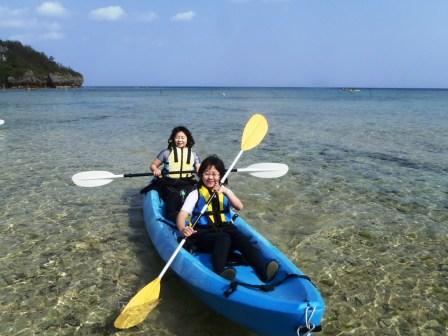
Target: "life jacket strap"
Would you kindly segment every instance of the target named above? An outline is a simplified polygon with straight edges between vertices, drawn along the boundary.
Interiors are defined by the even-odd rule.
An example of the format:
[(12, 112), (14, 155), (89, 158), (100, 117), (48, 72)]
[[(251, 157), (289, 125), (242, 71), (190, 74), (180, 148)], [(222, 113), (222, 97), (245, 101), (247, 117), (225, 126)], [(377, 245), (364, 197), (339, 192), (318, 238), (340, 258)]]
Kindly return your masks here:
[[(190, 164), (191, 162), (192, 151), (191, 147), (188, 147), (187, 150), (187, 158), (186, 163)], [(178, 152), (175, 146), (172, 150), (174, 155), (174, 161), (179, 163)], [(182, 153), (183, 153), (182, 149), (181, 152)]]
[(191, 151), (192, 153), (191, 147), (188, 147), (187, 158), (186, 162), (189, 164), (191, 163)]
[(206, 211), (202, 214), (207, 215), (211, 215), (225, 213), (227, 212), (224, 210), (218, 210), (216, 211)]
[(172, 151), (175, 153), (173, 153), (174, 155), (174, 162), (178, 162), (179, 161), (178, 156), (177, 150), (176, 147), (173, 147)]

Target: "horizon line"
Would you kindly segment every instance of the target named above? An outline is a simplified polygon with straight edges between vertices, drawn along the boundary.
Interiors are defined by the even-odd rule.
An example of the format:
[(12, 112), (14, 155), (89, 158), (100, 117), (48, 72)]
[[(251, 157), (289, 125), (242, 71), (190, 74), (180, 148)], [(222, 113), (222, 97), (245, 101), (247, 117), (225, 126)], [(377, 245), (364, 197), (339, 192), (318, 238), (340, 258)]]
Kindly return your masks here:
[(351, 86), (327, 86), (329, 87), (321, 86), (229, 86), (223, 85), (225, 86), (212, 85), (208, 86), (204, 85), (84, 85), (80, 88), (121, 88), (125, 87), (130, 88), (171, 88), (175, 89), (180, 88), (190, 88), (194, 89), (199, 88), (210, 89), (214, 88), (219, 89), (223, 88), (230, 89), (328, 89), (355, 90), (367, 90), (374, 89), (383, 90), (381, 89), (392, 90), (448, 90), (448, 88), (440, 87), (373, 87)]

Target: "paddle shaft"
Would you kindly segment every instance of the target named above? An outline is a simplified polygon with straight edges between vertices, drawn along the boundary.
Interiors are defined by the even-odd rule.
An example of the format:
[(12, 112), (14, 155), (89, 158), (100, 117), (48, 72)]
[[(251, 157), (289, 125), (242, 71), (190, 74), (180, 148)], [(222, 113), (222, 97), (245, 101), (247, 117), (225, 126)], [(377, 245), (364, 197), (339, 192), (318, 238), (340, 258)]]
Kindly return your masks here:
[[(131, 173), (127, 174), (119, 175), (116, 176), (128, 178), (129, 177), (139, 177), (148, 176), (152, 176), (155, 174), (151, 173)], [(186, 171), (172, 171), (167, 174), (174, 174), (195, 173), (195, 171), (193, 170), (190, 170)]]
[[(116, 175), (116, 177), (126, 177), (124, 178), (132, 177), (136, 177), (151, 176), (155, 175), (152, 173), (128, 173), (130, 174)], [(174, 171), (167, 173), (170, 174), (191, 173), (195, 173), (195, 171), (194, 170), (190, 170), (186, 171)], [(237, 172), (241, 170), (243, 173), (245, 170), (245, 168), (237, 169), (238, 168), (233, 168), (232, 167), (231, 172)], [(265, 169), (259, 169), (259, 171), (265, 171)], [(256, 169), (252, 169), (252, 170), (256, 172), (258, 170)]]

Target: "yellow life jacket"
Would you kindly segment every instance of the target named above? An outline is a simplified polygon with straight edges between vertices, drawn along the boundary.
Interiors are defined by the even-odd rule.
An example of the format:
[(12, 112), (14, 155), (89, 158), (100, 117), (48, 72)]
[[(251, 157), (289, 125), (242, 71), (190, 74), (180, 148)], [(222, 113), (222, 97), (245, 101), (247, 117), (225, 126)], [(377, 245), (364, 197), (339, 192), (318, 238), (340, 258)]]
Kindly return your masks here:
[[(197, 224), (200, 226), (205, 226), (209, 225), (216, 226), (231, 223), (230, 203), (227, 197), (222, 193), (218, 193), (210, 203), (207, 207), (207, 210), (199, 220)], [(198, 200), (192, 214), (192, 217), (195, 218), (199, 215), (204, 205), (206, 204), (212, 193), (213, 192), (203, 185), (198, 189), (199, 196)]]
[(174, 147), (171, 151), (169, 155), (168, 160), (165, 164), (165, 168), (167, 172), (182, 171), (180, 172), (189, 171), (188, 173), (169, 174), (168, 177), (173, 179), (186, 178), (191, 178), (193, 175), (194, 167), (195, 157), (195, 153), (189, 148), (183, 147), (185, 148), (180, 148)]

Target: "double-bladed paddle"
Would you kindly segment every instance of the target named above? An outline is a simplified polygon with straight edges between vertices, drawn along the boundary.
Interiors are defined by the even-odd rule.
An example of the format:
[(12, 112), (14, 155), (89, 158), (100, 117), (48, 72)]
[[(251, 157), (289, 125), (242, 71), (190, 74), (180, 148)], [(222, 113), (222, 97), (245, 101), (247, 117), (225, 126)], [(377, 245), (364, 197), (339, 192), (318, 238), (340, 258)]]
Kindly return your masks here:
[[(162, 278), (185, 243), (187, 238), (183, 238), (156, 279), (149, 283), (136, 294), (125, 307), (115, 321), (114, 326), (120, 329), (126, 329), (137, 325), (143, 321), (146, 317), (157, 305), (160, 294), (160, 283)], [(220, 185), (225, 181), (244, 151), (250, 150), (258, 145), (262, 141), (268, 130), (268, 124), (266, 119), (263, 115), (255, 114), (248, 121), (244, 129), (242, 138), (240, 151), (220, 181)], [(194, 227), (200, 218), (206, 210), (208, 205), (217, 193), (213, 193), (199, 215), (191, 226)]]
[[(72, 176), (73, 183), (82, 187), (96, 187), (105, 185), (111, 183), (114, 179), (134, 177), (153, 176), (153, 173), (146, 173), (124, 174), (116, 175), (107, 171), (84, 171), (76, 174)], [(278, 163), (256, 163), (244, 168), (237, 168), (232, 169), (232, 172), (239, 172), (248, 173), (253, 176), (261, 178), (276, 178), (285, 175), (288, 171), (288, 167), (286, 164)], [(183, 171), (183, 173), (193, 173), (196, 171)], [(169, 174), (177, 174), (181, 171), (174, 171)]]

